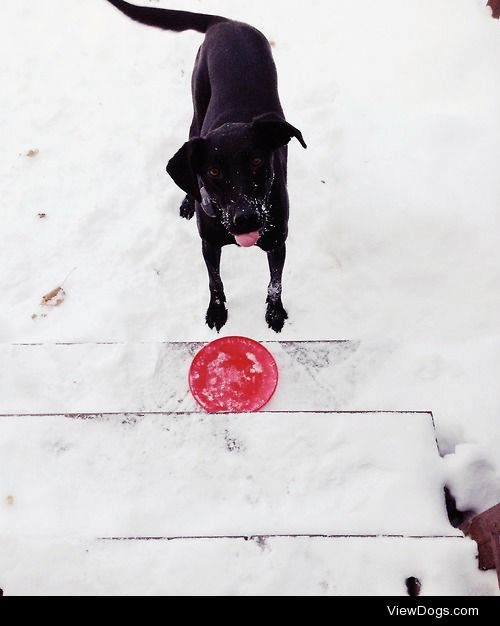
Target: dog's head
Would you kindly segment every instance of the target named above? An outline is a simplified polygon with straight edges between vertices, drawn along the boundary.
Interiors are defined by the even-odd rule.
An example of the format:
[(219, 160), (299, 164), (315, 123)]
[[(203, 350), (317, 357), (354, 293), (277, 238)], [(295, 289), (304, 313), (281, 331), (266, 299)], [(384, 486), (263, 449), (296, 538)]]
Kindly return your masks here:
[(274, 114), (266, 114), (256, 118), (250, 123), (238, 123), (226, 124), (211, 132), (205, 138), (193, 138), (184, 145), (169, 162), (166, 170), (181, 189), (201, 203), (202, 199), (200, 189), (205, 188), (204, 201), (208, 198), (222, 222), (230, 234), (236, 236), (257, 232), (264, 226), (267, 202), (270, 194), (274, 178), (274, 152), (288, 144), (293, 137), (297, 138), (305, 149), (306, 145), (301, 132)]

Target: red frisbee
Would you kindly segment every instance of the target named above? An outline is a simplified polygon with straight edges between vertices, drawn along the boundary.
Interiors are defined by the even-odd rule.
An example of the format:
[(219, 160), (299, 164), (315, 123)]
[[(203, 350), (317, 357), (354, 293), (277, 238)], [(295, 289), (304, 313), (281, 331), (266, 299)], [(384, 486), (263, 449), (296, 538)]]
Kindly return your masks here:
[(259, 343), (251, 339), (243, 337), (225, 337), (206, 345), (194, 358), (189, 371), (189, 387), (196, 401), (209, 413), (241, 413), (258, 411), (271, 399), (276, 389), (278, 381), (278, 370), (276, 362), (270, 352)]

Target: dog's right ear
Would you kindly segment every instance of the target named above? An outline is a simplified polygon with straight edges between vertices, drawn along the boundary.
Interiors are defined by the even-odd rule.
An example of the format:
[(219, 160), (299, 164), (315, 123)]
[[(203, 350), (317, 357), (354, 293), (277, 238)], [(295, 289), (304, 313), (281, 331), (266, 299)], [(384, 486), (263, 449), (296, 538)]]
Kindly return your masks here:
[(204, 143), (204, 139), (197, 137), (185, 143), (169, 162), (166, 169), (168, 173), (177, 185), (186, 193), (201, 203), (201, 197), (197, 177), (197, 171), (201, 161), (202, 151)]

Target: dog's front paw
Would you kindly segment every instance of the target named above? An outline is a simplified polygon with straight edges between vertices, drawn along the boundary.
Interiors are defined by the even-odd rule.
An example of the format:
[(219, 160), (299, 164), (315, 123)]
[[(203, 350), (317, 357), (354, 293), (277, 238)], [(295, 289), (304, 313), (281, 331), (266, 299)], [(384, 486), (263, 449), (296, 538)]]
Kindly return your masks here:
[(211, 302), (208, 308), (206, 316), (206, 322), (208, 326), (212, 329), (216, 329), (218, 333), (226, 323), (228, 318), (228, 312), (223, 302)]
[(194, 199), (189, 196), (186, 196), (180, 207), (180, 216), (190, 221), (194, 215), (195, 211), (195, 203)]
[(288, 317), (288, 315), (282, 304), (275, 304), (269, 303), (267, 307), (266, 317), (266, 321), (269, 327), (277, 333), (281, 333), (285, 322)]

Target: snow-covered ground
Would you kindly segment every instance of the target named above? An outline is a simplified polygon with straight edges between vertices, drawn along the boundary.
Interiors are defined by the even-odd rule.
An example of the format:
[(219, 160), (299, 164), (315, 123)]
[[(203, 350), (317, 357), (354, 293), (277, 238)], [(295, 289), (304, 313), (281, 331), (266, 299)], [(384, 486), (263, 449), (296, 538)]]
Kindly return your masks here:
[[(162, 0), (151, 5), (216, 13), (254, 24), (273, 41), (283, 103), (289, 121), (302, 130), (310, 150), (291, 144), (289, 182), (291, 202), (289, 253), (284, 282), (284, 303), (290, 315), (282, 339), (351, 339), (360, 342), (347, 385), (345, 410), (433, 410), (447, 477), (460, 509), (481, 511), (500, 501), (500, 260), (500, 80), (500, 26), (482, 0), (334, 0), (247, 2), (228, 0)], [(134, 24), (102, 0), (3, 0), (0, 10), (0, 138), (0, 200), (2, 223), (0, 234), (0, 343), (208, 341), (216, 336), (202, 323), (208, 299), (206, 274), (195, 224), (179, 220), (178, 207), (182, 195), (164, 172), (167, 161), (187, 137), (191, 113), (190, 74), (201, 34), (172, 34)], [(224, 249), (222, 269), (230, 315), (224, 334), (243, 334), (263, 341), (276, 338), (263, 322), (268, 262), (259, 250)], [(65, 299), (59, 307), (41, 307), (41, 297), (64, 281)], [(19, 387), (20, 405), (30, 390), (29, 380)], [(1, 369), (11, 367), (8, 349), (2, 351)]]

